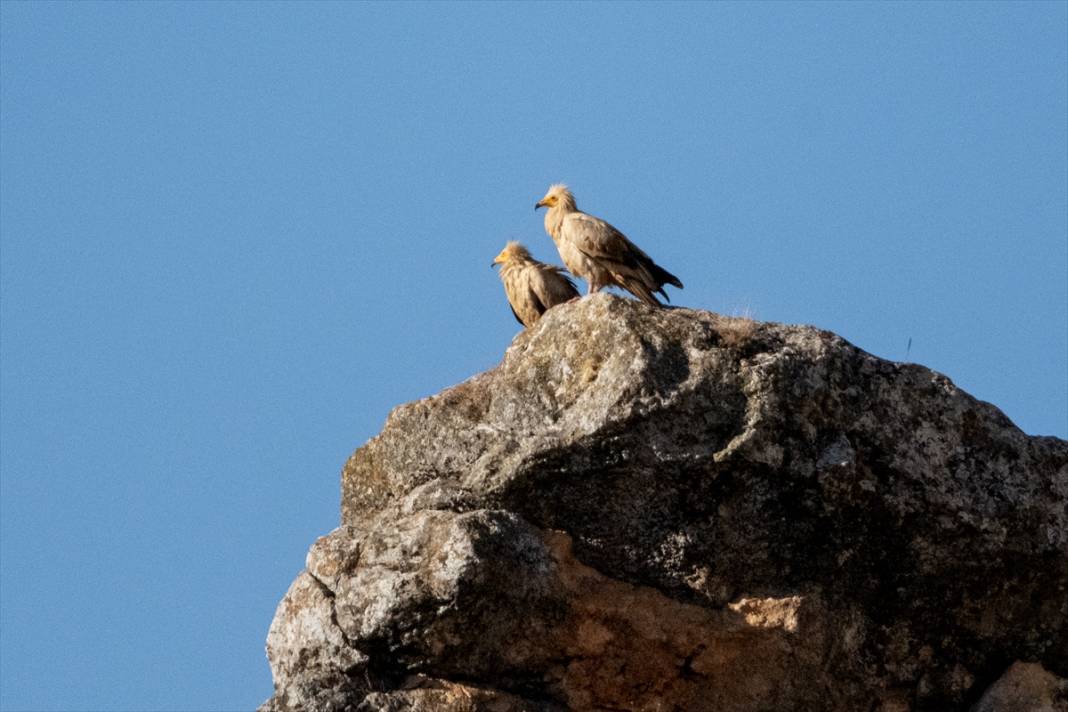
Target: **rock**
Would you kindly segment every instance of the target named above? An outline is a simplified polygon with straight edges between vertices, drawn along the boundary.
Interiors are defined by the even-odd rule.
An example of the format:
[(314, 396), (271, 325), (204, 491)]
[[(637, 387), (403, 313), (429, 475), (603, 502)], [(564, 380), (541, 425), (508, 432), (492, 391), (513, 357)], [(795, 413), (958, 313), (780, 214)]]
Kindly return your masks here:
[(303, 572), (295, 580), (280, 604), (268, 635), (267, 653), (279, 693), (264, 710), (298, 709), (340, 711), (353, 708), (353, 699), (361, 698), (369, 689), (352, 678), (351, 673), (364, 670), (368, 658), (347, 641), (337, 623), (334, 613), (334, 594), (311, 574)]
[(1040, 664), (1015, 662), (998, 681), (987, 690), (977, 705), (973, 708), (973, 712), (1068, 712), (1068, 682), (1045, 670)]
[(495, 690), (419, 676), (412, 676), (406, 680), (401, 689), (393, 692), (375, 692), (368, 694), (358, 708), (356, 712), (551, 712), (558, 708), (549, 704), (532, 702)]
[(381, 433), (354, 453), (342, 472), (342, 526), (312, 546), (305, 569), (280, 605), (267, 642), (277, 692), (263, 710), (854, 710), (968, 710), (1014, 659), (1041, 663), (1058, 685), (1068, 669), (1068, 442), (1023, 434), (999, 410), (960, 391), (947, 378), (922, 367), (879, 360), (824, 330), (739, 320), (687, 309), (653, 309), (634, 301), (601, 294), (549, 310), (537, 325), (516, 337), (500, 365), (436, 396), (394, 409)]

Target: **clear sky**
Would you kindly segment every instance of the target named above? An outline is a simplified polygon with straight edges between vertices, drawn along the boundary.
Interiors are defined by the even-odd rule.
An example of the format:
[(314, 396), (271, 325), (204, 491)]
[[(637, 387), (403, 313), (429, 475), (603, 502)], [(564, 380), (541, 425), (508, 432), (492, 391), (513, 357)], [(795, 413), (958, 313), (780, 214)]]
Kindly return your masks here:
[(858, 4), (500, 4), (4, 3), (0, 7), (0, 489), (0, 706), (5, 710), (248, 710), (272, 692), (263, 644), (273, 612), (314, 539), (338, 524), (339, 469), (350, 452), (379, 430), (391, 406), (441, 390), (497, 363), (517, 330), (490, 261), (507, 239), (521, 239), (541, 260), (560, 261), (532, 206), (551, 182), (568, 181), (581, 207), (614, 223), (686, 284), (676, 304), (829, 328), (876, 355), (924, 363), (1001, 408), (1028, 433), (1068, 435), (1068, 3)]

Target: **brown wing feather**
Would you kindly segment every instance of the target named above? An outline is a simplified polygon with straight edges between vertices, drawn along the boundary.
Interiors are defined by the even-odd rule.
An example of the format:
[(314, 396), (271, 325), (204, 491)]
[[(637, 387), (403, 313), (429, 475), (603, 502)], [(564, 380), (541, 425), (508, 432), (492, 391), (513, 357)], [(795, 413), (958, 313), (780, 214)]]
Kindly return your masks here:
[(618, 230), (603, 220), (584, 214), (571, 215), (572, 229), (576, 231), (573, 242), (578, 249), (591, 259), (598, 261), (611, 273), (619, 285), (648, 303), (659, 305), (652, 293), (658, 292), (668, 299), (662, 285), (669, 284), (682, 288), (682, 284), (679, 279), (659, 266), (642, 250)]
[(531, 289), (546, 309), (579, 296), (578, 291), (574, 284), (559, 268), (539, 262), (532, 270), (530, 281)]

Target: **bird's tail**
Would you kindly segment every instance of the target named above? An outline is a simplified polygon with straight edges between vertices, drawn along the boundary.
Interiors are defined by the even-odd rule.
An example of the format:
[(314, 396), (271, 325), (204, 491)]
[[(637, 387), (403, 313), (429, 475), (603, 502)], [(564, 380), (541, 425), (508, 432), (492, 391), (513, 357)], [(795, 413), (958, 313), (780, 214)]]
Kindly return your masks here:
[[(622, 286), (636, 296), (642, 301), (652, 306), (659, 307), (663, 307), (662, 303), (658, 301), (654, 294), (642, 280), (635, 278), (626, 278)], [(662, 289), (656, 291), (663, 293)]]
[[(680, 289), (683, 289), (683, 284), (677, 277), (650, 260), (649, 269), (659, 288), (666, 284), (670, 284)], [(657, 291), (663, 291), (659, 289)]]

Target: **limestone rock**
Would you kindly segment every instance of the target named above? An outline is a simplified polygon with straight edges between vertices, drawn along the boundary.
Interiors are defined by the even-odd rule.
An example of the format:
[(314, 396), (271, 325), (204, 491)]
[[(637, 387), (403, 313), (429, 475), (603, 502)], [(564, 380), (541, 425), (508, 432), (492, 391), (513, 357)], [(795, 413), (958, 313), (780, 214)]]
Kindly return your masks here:
[(660, 309), (601, 293), (551, 310), (536, 325), (517, 336), (498, 367), (437, 395), (393, 410), (382, 432), (354, 453), (342, 473), (342, 526), (312, 546), (306, 567), (280, 605), (267, 642), (277, 692), (263, 710), (694, 710), (965, 710), (1000, 695), (992, 685), (1014, 659), (1041, 664), (1058, 686), (1068, 670), (1068, 442), (1022, 434), (996, 407), (977, 401), (926, 367), (883, 361), (822, 330), (732, 319), (687, 309)]

